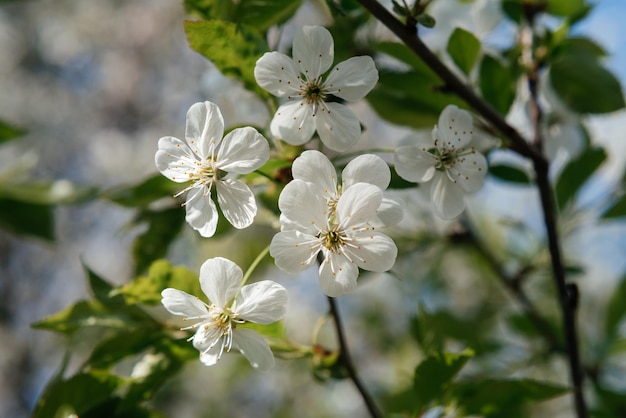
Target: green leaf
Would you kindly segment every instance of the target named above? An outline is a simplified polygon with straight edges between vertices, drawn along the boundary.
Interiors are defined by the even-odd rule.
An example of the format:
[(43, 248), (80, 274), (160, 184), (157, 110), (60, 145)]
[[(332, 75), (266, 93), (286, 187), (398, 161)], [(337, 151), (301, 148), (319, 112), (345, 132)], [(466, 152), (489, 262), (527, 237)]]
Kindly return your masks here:
[(0, 120), (0, 144), (13, 140), (25, 134), (25, 131), (10, 125)]
[(469, 75), (476, 62), (481, 46), (480, 42), (472, 33), (461, 28), (456, 28), (450, 37), (448, 43), (447, 50), (454, 62), (464, 73)]
[(467, 349), (460, 353), (449, 353), (443, 352), (432, 354), (422, 361), (416, 368), (413, 383), (418, 409), (424, 409), (433, 401), (443, 398), (448, 385), (456, 376), (466, 363), (474, 354), (472, 350)]
[(432, 28), (436, 25), (436, 21), (434, 17), (426, 13), (421, 13), (423, 14), (418, 15), (416, 19), (418, 23), (425, 27), (430, 28)]
[(248, 0), (239, 2), (235, 12), (235, 22), (243, 23), (263, 32), (273, 25), (281, 24), (290, 18), (298, 10), (302, 3), (302, 0)]
[(93, 368), (102, 369), (108, 369), (124, 358), (136, 355), (147, 349), (150, 346), (158, 339), (164, 336), (158, 332), (153, 328), (143, 328), (134, 330), (123, 330), (100, 342), (93, 350), (86, 363)]
[(608, 338), (613, 339), (617, 336), (618, 328), (619, 325), (626, 314), (626, 276), (623, 276), (616, 288), (613, 292), (608, 303), (605, 322), (605, 331)]
[(602, 214), (602, 219), (612, 219), (621, 217), (626, 216), (626, 195), (622, 195), (621, 197), (612, 203), (606, 211)]
[(190, 47), (213, 62), (218, 69), (224, 74), (239, 79), (246, 89), (256, 92), (262, 97), (269, 97), (269, 93), (257, 85), (254, 75), (255, 63), (268, 48), (264, 39), (254, 30), (244, 25), (217, 20), (210, 21), (185, 21), (185, 29)]
[(565, 167), (557, 180), (555, 189), (557, 208), (562, 209), (571, 201), (580, 188), (591, 176), (606, 159), (606, 153), (604, 149), (598, 147), (589, 149), (576, 159), (572, 161)]
[(508, 182), (518, 184), (531, 184), (531, 180), (526, 172), (518, 168), (507, 165), (501, 164), (489, 165), (489, 173), (498, 179)]
[(97, 195), (97, 189), (93, 187), (78, 186), (67, 180), (58, 180), (54, 181), (43, 181), (23, 183), (0, 183), (0, 198), (7, 198), (23, 202), (44, 205), (53, 205), (82, 203), (92, 199)]
[(617, 111), (625, 106), (622, 89), (619, 81), (613, 74), (601, 66), (594, 54), (574, 51), (566, 53), (556, 58), (552, 63), (550, 71), (550, 82), (561, 99), (573, 110), (579, 113), (601, 114)]
[(136, 223), (148, 223), (148, 229), (137, 237), (133, 243), (132, 251), (135, 264), (135, 274), (141, 274), (156, 260), (165, 256), (170, 245), (180, 232), (185, 220), (184, 208), (179, 207), (175, 207), (157, 211), (147, 210), (140, 212), (134, 221)]
[(18, 234), (30, 235), (50, 241), (54, 240), (54, 223), (53, 206), (46, 204), (29, 203), (13, 199), (0, 197), (0, 227), (7, 229)]
[(380, 116), (390, 122), (416, 128), (430, 128), (437, 123), (439, 115), (448, 104), (455, 104), (463, 108), (464, 103), (455, 97), (436, 90), (437, 83), (414, 71), (399, 73), (380, 70), (377, 86), (367, 96), (368, 101)]
[(507, 114), (509, 109), (515, 98), (516, 90), (515, 91), (516, 77), (512, 73), (512, 69), (503, 65), (499, 60), (489, 55), (485, 55), (482, 60), (479, 72), (480, 79), (479, 83), (481, 92), (484, 99), (490, 103), (493, 107), (503, 115)]
[(202, 297), (203, 293), (199, 285), (198, 275), (181, 266), (173, 266), (165, 260), (158, 260), (151, 265), (148, 271), (148, 275), (140, 277), (114, 291), (114, 294), (120, 294), (125, 296), (129, 303), (137, 303), (151, 305), (159, 304), (161, 301), (161, 291), (169, 287), (184, 291), (195, 296)]
[(573, 16), (583, 11), (586, 7), (585, 0), (551, 0), (547, 2), (547, 13), (558, 16), (566, 17)]
[(99, 371), (92, 371), (87, 373), (80, 373), (67, 380), (57, 381), (47, 388), (39, 400), (32, 415), (33, 418), (48, 418), (60, 416), (58, 411), (70, 411), (79, 416), (85, 416), (89, 413), (99, 409), (103, 416), (107, 416), (103, 406), (109, 402), (114, 396), (115, 391), (123, 384), (121, 379), (113, 375)]
[(166, 197), (171, 197), (184, 188), (180, 183), (176, 183), (168, 179), (159, 173), (146, 179), (140, 183), (128, 186), (121, 186), (104, 192), (102, 196), (120, 205), (130, 207), (144, 207), (157, 200)]
[(569, 392), (569, 388), (549, 383), (540, 382), (528, 379), (512, 380), (500, 380), (490, 379), (476, 382), (457, 383), (453, 384), (453, 391), (464, 414), (469, 415), (478, 415), (486, 418), (507, 417), (521, 416), (516, 412), (528, 404), (547, 400)]

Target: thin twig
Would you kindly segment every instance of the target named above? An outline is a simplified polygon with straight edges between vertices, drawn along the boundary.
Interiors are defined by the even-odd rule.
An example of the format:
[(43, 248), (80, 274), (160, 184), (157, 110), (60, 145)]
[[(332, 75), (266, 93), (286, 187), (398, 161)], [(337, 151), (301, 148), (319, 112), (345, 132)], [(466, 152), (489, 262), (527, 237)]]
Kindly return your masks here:
[(350, 378), (361, 395), (370, 414), (374, 418), (383, 418), (383, 414), (378, 408), (374, 400), (360, 379), (353, 364), (344, 334), (342, 323), (335, 299), (331, 297), (327, 297), (331, 316), (335, 325), (336, 333), (340, 351), (339, 356), (339, 360), (346, 370)]

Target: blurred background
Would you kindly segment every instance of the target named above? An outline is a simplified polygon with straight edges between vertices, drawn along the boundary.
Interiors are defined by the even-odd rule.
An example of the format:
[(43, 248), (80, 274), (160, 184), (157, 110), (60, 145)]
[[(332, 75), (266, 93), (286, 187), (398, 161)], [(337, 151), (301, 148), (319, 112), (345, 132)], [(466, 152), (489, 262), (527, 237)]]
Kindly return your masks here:
[[(23, 138), (0, 146), (0, 178), (5, 179), (54, 180), (52, 193), (70, 193), (77, 187), (95, 186), (102, 190), (126, 183), (135, 183), (155, 173), (154, 154), (160, 136), (184, 136), (185, 111), (195, 101), (212, 100), (220, 105), (228, 125), (250, 124), (265, 127), (269, 117), (265, 107), (215, 70), (208, 61), (189, 48), (183, 28), (184, 10), (180, 0), (110, 0), (104, 1), (44, 0), (40, 1), (0, 1), (0, 119), (27, 131)], [(130, 245), (140, 229), (130, 226), (133, 212), (103, 200), (60, 206), (55, 210), (54, 241), (17, 234), (1, 227), (0, 233), (0, 417), (27, 417), (43, 388), (58, 367), (67, 348), (65, 339), (50, 333), (31, 329), (29, 325), (87, 296), (82, 262), (117, 285), (132, 278)], [(234, 385), (228, 370), (240, 370), (238, 360), (229, 360), (234, 366), (206, 370), (198, 362), (177, 383), (184, 396), (179, 398), (174, 390), (162, 407), (178, 416), (218, 416), (239, 401), (237, 416), (249, 416), (262, 397), (265, 405), (290, 403), (305, 416), (360, 416), (364, 412), (350, 382), (313, 385), (305, 363), (279, 362), (275, 372), (250, 375), (250, 380)], [(626, 267), (624, 225), (612, 224), (608, 230), (581, 235), (567, 243), (569, 251), (593, 262), (596, 270), (588, 272), (607, 286), (598, 288), (598, 282), (581, 288), (582, 292), (593, 291), (606, 294)], [(626, 84), (626, 7), (621, 0), (602, 0), (578, 30), (594, 38), (611, 53), (606, 63)], [(351, 294), (341, 299), (348, 312), (364, 309), (362, 299), (374, 305), (386, 303), (381, 327), (392, 333), (406, 329), (408, 319), (402, 317), (403, 306), (415, 308), (416, 290), (401, 286), (387, 289), (383, 300), (374, 298), (385, 285), (384, 279), (367, 283), (358, 299)], [(624, 165), (626, 116), (622, 113), (588, 120), (595, 140), (608, 147), (612, 159), (589, 191), (589, 197), (618, 180)], [(374, 387), (400, 387), (410, 379), (411, 369), (396, 370), (367, 357), (369, 341), (359, 340), (364, 322), (346, 318), (366, 382)], [(292, 300), (307, 301), (292, 308), (291, 331), (304, 342), (326, 305), (323, 296), (309, 292), (307, 285), (278, 276), (277, 280), (289, 286)], [(200, 240), (189, 230), (173, 250), (170, 259), (195, 271), (203, 260), (196, 250)], [(467, 23), (466, 15), (449, 13), (452, 1), (443, 1), (432, 13), (447, 29), (425, 34), (431, 46), (442, 45), (455, 22)], [(363, 140), (364, 145), (383, 135), (401, 135), (404, 130), (381, 123), (368, 122), (371, 127)], [(296, 19), (301, 23), (319, 23), (315, 2), (306, 2)], [(491, 193), (501, 193), (497, 185), (488, 185), (475, 200), (479, 209)], [(371, 121), (376, 116), (364, 103), (356, 106), (361, 116)], [(503, 27), (488, 40), (498, 46), (509, 33)], [(504, 198), (494, 207), (501, 212), (512, 212), (510, 201)], [(280, 392), (289, 378), (290, 393)], [(524, 219), (528, 212), (521, 207), (519, 217)], [(328, 407), (314, 403), (327, 398)], [(456, 288), (462, 295), (468, 284)], [(317, 286), (312, 276), (306, 282)], [(205, 411), (210, 404), (214, 415)]]

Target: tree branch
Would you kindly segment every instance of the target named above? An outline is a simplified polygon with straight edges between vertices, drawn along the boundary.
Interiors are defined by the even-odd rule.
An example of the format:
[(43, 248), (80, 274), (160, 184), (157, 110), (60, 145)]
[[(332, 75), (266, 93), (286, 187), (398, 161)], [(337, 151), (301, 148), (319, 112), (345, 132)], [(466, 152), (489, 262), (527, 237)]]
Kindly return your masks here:
[(370, 414), (374, 418), (383, 418), (383, 414), (378, 408), (372, 397), (360, 379), (353, 364), (346, 341), (340, 316), (335, 299), (331, 297), (327, 297), (330, 310), (330, 314), (334, 321), (340, 351), (339, 356), (339, 360), (346, 370), (350, 378), (361, 395)]
[[(568, 287), (565, 280), (565, 274), (560, 250), (552, 191), (548, 176), (549, 163), (541, 153), (540, 128), (541, 108), (536, 109), (534, 124), (537, 148), (530, 145), (501, 115), (450, 71), (447, 67), (418, 37), (415, 28), (405, 25), (376, 0), (359, 0), (359, 3), (396, 35), (440, 77), (449, 91), (453, 91), (502, 134), (511, 141), (511, 149), (532, 160), (537, 176), (536, 180), (539, 191), (552, 265), (553, 276), (558, 295), (568, 355), (570, 372), (574, 395), (575, 407), (578, 418), (587, 418), (588, 414), (583, 392), (583, 373), (580, 360), (575, 322), (575, 302), (569, 296)], [(536, 105), (536, 84), (530, 86), (534, 89), (535, 101)]]

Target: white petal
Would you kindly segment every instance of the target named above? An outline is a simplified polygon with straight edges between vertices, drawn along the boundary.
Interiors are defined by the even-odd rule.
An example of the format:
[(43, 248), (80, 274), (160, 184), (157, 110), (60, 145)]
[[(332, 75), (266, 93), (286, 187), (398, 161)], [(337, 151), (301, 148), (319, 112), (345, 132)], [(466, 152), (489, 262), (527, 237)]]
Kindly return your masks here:
[(404, 205), (400, 202), (390, 198), (384, 197), (377, 211), (376, 218), (369, 223), (376, 228), (388, 227), (396, 225), (400, 223), (404, 217)]
[(337, 174), (335, 168), (327, 157), (319, 151), (313, 150), (305, 150), (299, 157), (295, 159), (292, 165), (292, 174), (294, 179), (302, 180), (317, 185), (323, 193), (334, 196), (337, 189)]
[(348, 260), (345, 256), (332, 252), (328, 252), (326, 259), (321, 263), (319, 270), (319, 282), (321, 290), (327, 295), (332, 297), (336, 297), (354, 290), (357, 286), (358, 269), (356, 265)]
[(303, 271), (314, 263), (320, 247), (319, 242), (316, 246), (312, 244), (320, 241), (312, 235), (305, 234), (299, 231), (291, 230), (277, 233), (273, 238), (270, 245), (270, 255), (274, 258), (276, 266), (287, 273), (292, 274)]
[(220, 257), (207, 259), (201, 266), (199, 280), (203, 291), (211, 302), (213, 304), (220, 308), (225, 308), (239, 290), (242, 282), (243, 276), (242, 270), (233, 262), (227, 259)]
[(377, 186), (383, 190), (387, 188), (390, 182), (391, 178), (390, 170), (386, 162), (379, 156), (371, 154), (363, 154), (354, 159), (347, 164), (342, 173), (342, 182), (344, 190), (356, 183), (360, 182), (372, 184)]
[(377, 210), (381, 204), (383, 195), (381, 190), (376, 186), (366, 183), (356, 183), (343, 193), (338, 202), (336, 209), (337, 219), (341, 229), (347, 229), (351, 226), (359, 225), (367, 222), (375, 218)]
[(206, 314), (208, 313), (204, 303), (198, 298), (183, 291), (171, 288), (166, 288), (161, 293), (163, 306), (172, 314), (179, 315), (186, 317), (195, 317)]
[(218, 213), (215, 204), (211, 198), (209, 189), (204, 186), (199, 188), (194, 188), (188, 191), (186, 203), (186, 219), (187, 223), (200, 233), (202, 237), (210, 237), (214, 235), (218, 220)]
[(354, 260), (359, 267), (365, 270), (377, 272), (383, 272), (392, 268), (395, 262), (397, 255), (397, 248), (393, 240), (384, 234), (374, 231), (363, 231), (355, 234), (353, 243), (359, 248), (351, 248), (351, 252), (355, 255)]
[(460, 109), (454, 105), (448, 105), (442, 112), (439, 118), (437, 129), (439, 140), (438, 147), (454, 148), (458, 149), (466, 146), (471, 140), (473, 133), (473, 124), (471, 114), (464, 110)]
[(300, 70), (290, 58), (283, 54), (278, 52), (266, 52), (256, 63), (254, 73), (257, 83), (264, 89), (276, 96), (281, 97), (287, 95), (296, 95), (298, 92), (298, 88), (302, 83), (298, 77)]
[(456, 183), (452, 182), (445, 173), (437, 172), (433, 179), (433, 183), (431, 187), (431, 198), (435, 208), (440, 216), (444, 219), (452, 219), (460, 215), (463, 211), (465, 206), (463, 189)]
[(469, 193), (474, 192), (481, 188), (484, 182), (484, 177), (487, 170), (487, 163), (485, 158), (480, 152), (474, 152), (474, 153), (464, 156), (458, 159), (454, 167), (457, 174), (454, 178), (457, 179), (458, 184), (462, 187), (464, 191)]
[(257, 207), (254, 195), (247, 185), (240, 180), (232, 179), (225, 179), (216, 182), (216, 189), (218, 202), (225, 218), (237, 229), (242, 229), (251, 225), (257, 212)]
[(346, 106), (342, 104), (333, 102), (325, 102), (326, 109), (320, 109), (315, 116), (315, 122), (318, 133), (324, 145), (335, 151), (344, 151), (350, 148), (359, 140), (361, 132), (359, 121), (355, 114)]
[(295, 34), (292, 51), (294, 62), (300, 65), (302, 71), (309, 80), (319, 77), (328, 70), (332, 64), (334, 56), (334, 46), (332, 37), (330, 33), (326, 28), (319, 26), (304, 26)]
[(270, 280), (263, 280), (242, 287), (238, 301), (236, 310), (239, 314), (239, 318), (244, 320), (261, 324), (269, 324), (282, 319), (285, 313), (288, 295), (286, 290), (282, 285)]
[(312, 108), (301, 100), (295, 100), (284, 103), (279, 107), (270, 124), (270, 131), (273, 136), (282, 140), (292, 145), (301, 145), (310, 140), (315, 130), (315, 121), (312, 115)]
[(188, 110), (187, 114), (186, 129), (185, 134), (187, 142), (193, 151), (203, 159), (207, 159), (221, 140), (224, 132), (224, 121), (219, 107), (214, 103), (206, 101), (204, 102), (196, 103)]
[(348, 101), (354, 101), (362, 98), (369, 93), (376, 84), (378, 80), (378, 72), (372, 58), (368, 56), (353, 57), (336, 65), (330, 72), (328, 77), (324, 83), (324, 89), (329, 93)]
[(284, 216), (294, 223), (300, 226), (301, 231), (315, 235), (319, 230), (324, 229), (327, 225), (328, 206), (323, 196), (319, 193), (319, 189), (313, 184), (299, 180), (292, 180), (283, 190), (279, 197), (278, 206)]
[(395, 169), (399, 176), (407, 181), (416, 182), (425, 182), (431, 180), (435, 172), (435, 157), (423, 149), (415, 146), (402, 146), (397, 148), (394, 154), (394, 163)]
[(224, 138), (218, 152), (216, 164), (219, 169), (228, 172), (240, 174), (247, 174), (259, 168), (269, 160), (269, 146), (266, 139), (252, 127), (245, 127), (233, 130)]
[(161, 137), (158, 143), (158, 149), (155, 155), (155, 163), (157, 168), (164, 176), (173, 181), (178, 182), (190, 181), (189, 173), (195, 171), (196, 167), (192, 162), (197, 160), (197, 158), (185, 142), (177, 138), (171, 137)]
[(197, 341), (201, 341), (198, 337), (198, 339), (194, 338), (193, 343), (194, 347), (200, 352), (200, 360), (204, 365), (209, 366), (215, 365), (218, 362), (221, 349), (221, 344), (217, 344), (207, 351), (205, 351), (210, 345), (211, 341), (204, 342), (203, 344), (198, 344)]
[(248, 360), (253, 367), (263, 371), (271, 369), (274, 365), (274, 356), (267, 342), (254, 330), (238, 328), (233, 331), (234, 344), (239, 350)]

